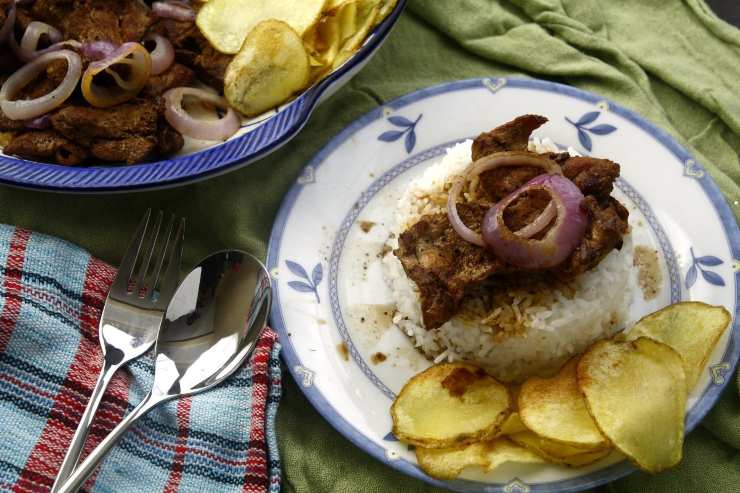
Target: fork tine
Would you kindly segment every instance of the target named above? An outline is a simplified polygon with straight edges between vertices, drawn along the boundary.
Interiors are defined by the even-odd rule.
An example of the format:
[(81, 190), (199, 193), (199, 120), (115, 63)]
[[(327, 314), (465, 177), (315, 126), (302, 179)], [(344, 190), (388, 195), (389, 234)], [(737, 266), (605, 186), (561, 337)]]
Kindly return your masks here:
[(164, 242), (159, 250), (156, 264), (154, 268), (145, 280), (145, 285), (149, 288), (148, 296), (153, 296), (157, 290), (160, 276), (162, 269), (169, 254), (168, 252), (172, 243), (173, 232), (175, 228), (175, 215), (171, 213), (166, 230), (166, 234), (163, 238)]
[(182, 255), (182, 247), (184, 240), (185, 219), (181, 217), (177, 223), (177, 229), (172, 244), (172, 249), (167, 260), (167, 267), (161, 280), (158, 299), (155, 304), (160, 308), (166, 308), (167, 305), (178, 285)]
[(147, 275), (152, 258), (156, 249), (164, 213), (160, 210), (157, 215), (155, 225), (152, 231), (151, 240), (147, 242), (146, 247), (143, 251), (145, 257), (139, 267), (138, 271), (136, 284), (134, 288), (133, 293), (138, 296), (142, 289), (149, 288), (144, 282)]
[(121, 293), (126, 293), (128, 289), (129, 281), (133, 275), (134, 271), (142, 244), (145, 237), (151, 215), (151, 209), (147, 209), (137, 228), (135, 235), (133, 236), (127, 249), (120, 263), (117, 275), (111, 287), (111, 291), (115, 290)]

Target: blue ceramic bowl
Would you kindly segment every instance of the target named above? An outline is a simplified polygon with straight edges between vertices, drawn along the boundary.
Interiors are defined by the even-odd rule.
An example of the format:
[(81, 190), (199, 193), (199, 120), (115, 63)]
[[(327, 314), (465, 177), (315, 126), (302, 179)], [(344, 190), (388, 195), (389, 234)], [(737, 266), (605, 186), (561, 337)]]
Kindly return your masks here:
[(0, 154), (0, 183), (27, 188), (71, 192), (111, 192), (174, 186), (201, 180), (247, 165), (279, 148), (296, 135), (307, 122), (311, 114), (319, 103), (334, 93), (365, 65), (387, 37), (406, 4), (406, 0), (399, 0), (393, 12), (377, 26), (357, 53), (335, 72), (307, 90), (296, 99), (274, 111), (263, 119), (248, 126), (246, 133), (241, 133), (225, 142), (190, 154), (177, 156), (170, 159), (129, 166), (107, 166), (69, 167), (26, 160)]

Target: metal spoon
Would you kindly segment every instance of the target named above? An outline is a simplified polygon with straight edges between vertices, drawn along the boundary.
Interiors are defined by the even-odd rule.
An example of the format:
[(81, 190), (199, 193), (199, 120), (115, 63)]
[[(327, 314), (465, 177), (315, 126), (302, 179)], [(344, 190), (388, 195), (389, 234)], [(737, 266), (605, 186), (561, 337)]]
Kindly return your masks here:
[(236, 370), (251, 353), (266, 323), (270, 308), (271, 296), (270, 278), (262, 263), (249, 254), (234, 249), (213, 254), (200, 262), (181, 283), (168, 307), (166, 317), (156, 345), (155, 371), (153, 388), (143, 400), (90, 454), (59, 489), (60, 493), (73, 493), (77, 491), (107, 453), (129, 427), (153, 408), (168, 400), (204, 391), (220, 383)]

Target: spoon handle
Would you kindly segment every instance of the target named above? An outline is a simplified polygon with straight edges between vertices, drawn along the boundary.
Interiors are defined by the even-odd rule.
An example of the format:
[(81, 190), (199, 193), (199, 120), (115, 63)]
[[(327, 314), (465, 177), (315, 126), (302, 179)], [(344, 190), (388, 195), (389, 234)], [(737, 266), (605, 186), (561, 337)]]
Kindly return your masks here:
[(107, 388), (114, 374), (118, 369), (120, 365), (114, 365), (104, 359), (104, 365), (99, 375), (96, 383), (85, 410), (65, 456), (51, 491), (53, 493), (57, 493), (62, 484), (72, 472), (76, 466), (83, 448), (98, 407)]
[(84, 460), (61, 486), (58, 491), (60, 493), (76, 493), (110, 450), (118, 441), (131, 425), (153, 408), (170, 398), (171, 396), (154, 395), (150, 392), (139, 405), (114, 428), (110, 433)]

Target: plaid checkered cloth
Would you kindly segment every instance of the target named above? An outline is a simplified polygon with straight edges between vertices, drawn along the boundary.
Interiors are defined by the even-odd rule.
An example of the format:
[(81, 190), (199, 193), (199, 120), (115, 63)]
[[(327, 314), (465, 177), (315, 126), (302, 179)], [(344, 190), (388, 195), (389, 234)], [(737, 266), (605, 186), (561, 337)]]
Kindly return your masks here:
[[(99, 316), (116, 270), (76, 246), (62, 240), (0, 224), (0, 432), (0, 491), (27, 492), (49, 492), (92, 389), (102, 362), (97, 333)], [(128, 431), (83, 488), (91, 492), (278, 492), (280, 488), (280, 464), (275, 433), (275, 417), (281, 392), (280, 347), (275, 333), (269, 329), (263, 334), (249, 363), (221, 385), (208, 392), (168, 403), (155, 409)], [(124, 368), (113, 380), (97, 412), (83, 455), (89, 453), (150, 389), (153, 375), (152, 352)]]

